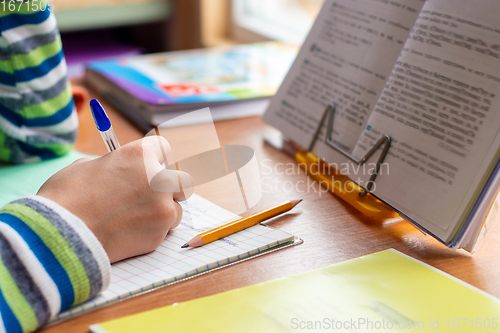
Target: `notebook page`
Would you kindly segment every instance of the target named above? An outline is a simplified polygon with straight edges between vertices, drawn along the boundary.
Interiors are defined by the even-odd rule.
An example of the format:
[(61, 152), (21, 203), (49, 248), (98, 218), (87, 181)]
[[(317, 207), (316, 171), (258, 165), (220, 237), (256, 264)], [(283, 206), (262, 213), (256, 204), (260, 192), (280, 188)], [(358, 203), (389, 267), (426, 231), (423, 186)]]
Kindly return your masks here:
[(101, 295), (93, 299), (60, 314), (53, 321), (64, 320), (98, 307), (133, 295), (166, 284), (215, 268), (240, 260), (293, 240), (293, 236), (285, 232), (261, 225), (255, 226), (201, 247), (192, 249), (180, 249), (182, 245), (198, 234), (239, 218), (238, 216), (194, 194), (188, 201), (182, 203), (184, 214), (181, 224), (175, 229), (171, 230), (161, 245), (152, 253), (122, 261), (111, 265), (111, 285)]

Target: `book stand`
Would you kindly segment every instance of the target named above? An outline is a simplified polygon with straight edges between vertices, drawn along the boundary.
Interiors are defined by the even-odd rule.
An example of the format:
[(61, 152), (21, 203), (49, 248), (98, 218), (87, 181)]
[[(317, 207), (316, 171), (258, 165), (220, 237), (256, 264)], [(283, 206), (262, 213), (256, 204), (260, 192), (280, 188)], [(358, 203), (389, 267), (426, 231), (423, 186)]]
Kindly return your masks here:
[[(297, 152), (295, 158), (300, 167), (309, 175), (318, 181), (330, 191), (344, 200), (365, 215), (373, 218), (382, 219), (392, 218), (400, 216), (396, 212), (387, 206), (370, 193), (381, 166), (387, 154), (391, 144), (391, 138), (385, 135), (369, 150), (363, 158), (357, 159), (340, 148), (331, 140), (331, 136), (333, 129), (333, 124), (336, 105), (328, 105), (314, 134), (308, 149)], [(312, 151), (317, 141), (327, 117), (328, 117), (327, 130), (325, 143), (348, 158), (355, 163), (359, 165), (365, 164), (370, 157), (383, 145), (382, 152), (377, 162), (375, 169), (371, 175), (366, 188), (361, 187), (329, 164), (318, 158)]]

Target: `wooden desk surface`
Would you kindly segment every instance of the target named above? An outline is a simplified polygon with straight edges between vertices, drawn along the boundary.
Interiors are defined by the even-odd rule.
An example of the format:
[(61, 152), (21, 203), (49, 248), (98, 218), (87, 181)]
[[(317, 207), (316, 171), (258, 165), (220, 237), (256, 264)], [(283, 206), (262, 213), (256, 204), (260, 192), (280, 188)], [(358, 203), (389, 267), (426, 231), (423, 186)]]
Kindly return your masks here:
[[(417, 230), (409, 224), (401, 220), (374, 222), (366, 218), (330, 193), (318, 193), (318, 186), (295, 167), (292, 159), (263, 142), (264, 135), (278, 135), (276, 130), (263, 123), (258, 116), (236, 120), (217, 122), (216, 127), (221, 144), (241, 144), (250, 146), (255, 150), (265, 185), (262, 199), (257, 208), (261, 209), (294, 198), (304, 198), (303, 202), (291, 213), (274, 222), (272, 226), (303, 238), (303, 244), (244, 262), (170, 286), (107, 306), (45, 329), (43, 333), (56, 332), (88, 332), (88, 325), (180, 302), (186, 301), (313, 269), (387, 249), (393, 248), (442, 270), (495, 296), (500, 298), (500, 248), (500, 235), (497, 218), (490, 225), (488, 236), (473, 256), (461, 251), (453, 251)], [(87, 153), (101, 155), (107, 152), (93, 121), (89, 108), (80, 113), (80, 135), (75, 149)], [(122, 145), (142, 137), (142, 135), (108, 105), (103, 102)], [(273, 173), (269, 175), (269, 169), (263, 166), (273, 167)], [(290, 176), (285, 171), (295, 171)], [(216, 194), (217, 189), (210, 189)], [(497, 201), (493, 209), (498, 207)]]

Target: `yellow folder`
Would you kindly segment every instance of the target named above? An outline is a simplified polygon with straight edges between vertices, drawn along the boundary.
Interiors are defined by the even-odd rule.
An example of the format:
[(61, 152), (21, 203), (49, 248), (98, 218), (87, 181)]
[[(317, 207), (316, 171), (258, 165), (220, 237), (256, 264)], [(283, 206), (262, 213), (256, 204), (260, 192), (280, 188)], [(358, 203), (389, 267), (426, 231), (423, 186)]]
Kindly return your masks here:
[(476, 288), (394, 250), (386, 250), (377, 253), (307, 272), (166, 307), (91, 326), (93, 333), (164, 332), (307, 332), (315, 331), (352, 332), (475, 332), (481, 326), (485, 332), (500, 330), (500, 301)]

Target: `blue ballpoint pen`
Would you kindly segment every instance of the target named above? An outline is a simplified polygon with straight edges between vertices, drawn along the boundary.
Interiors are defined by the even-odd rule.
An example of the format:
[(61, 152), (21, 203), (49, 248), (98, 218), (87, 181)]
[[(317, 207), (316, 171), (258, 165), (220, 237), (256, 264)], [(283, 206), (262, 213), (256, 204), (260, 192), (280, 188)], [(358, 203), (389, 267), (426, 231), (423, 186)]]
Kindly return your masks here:
[(97, 99), (93, 99), (90, 103), (91, 110), (97, 127), (100, 132), (102, 138), (109, 152), (111, 152), (121, 147), (117, 138), (110, 121), (105, 111)]

